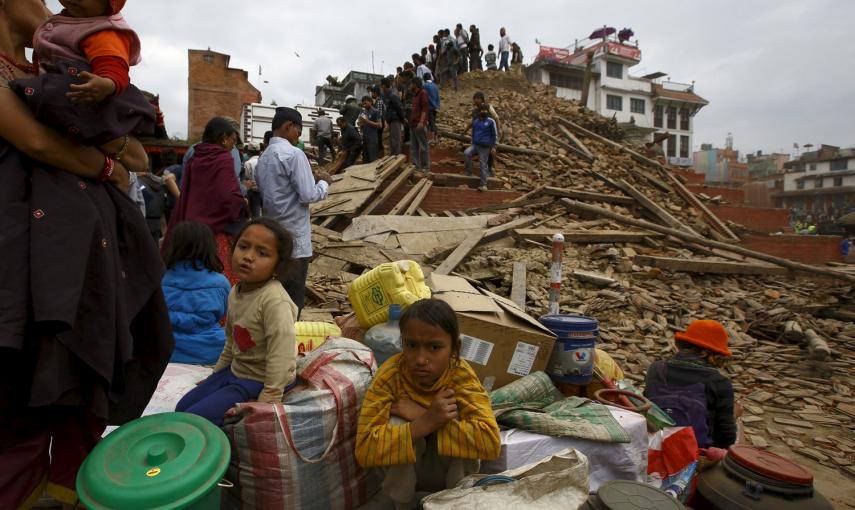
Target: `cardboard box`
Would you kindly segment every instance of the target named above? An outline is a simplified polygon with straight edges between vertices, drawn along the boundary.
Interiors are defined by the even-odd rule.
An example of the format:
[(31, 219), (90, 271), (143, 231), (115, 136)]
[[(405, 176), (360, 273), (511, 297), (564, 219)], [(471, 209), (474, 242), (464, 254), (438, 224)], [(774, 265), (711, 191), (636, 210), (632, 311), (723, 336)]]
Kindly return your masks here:
[(512, 301), (497, 295), (476, 289), (463, 278), (444, 275), (431, 274), (426, 280), (433, 293), (433, 297), (445, 301), (455, 310), (460, 327), (462, 344), (461, 357), (469, 362), (488, 391), (499, 388), (533, 372), (545, 370), (552, 352), (556, 337), (535, 319), (524, 312)]

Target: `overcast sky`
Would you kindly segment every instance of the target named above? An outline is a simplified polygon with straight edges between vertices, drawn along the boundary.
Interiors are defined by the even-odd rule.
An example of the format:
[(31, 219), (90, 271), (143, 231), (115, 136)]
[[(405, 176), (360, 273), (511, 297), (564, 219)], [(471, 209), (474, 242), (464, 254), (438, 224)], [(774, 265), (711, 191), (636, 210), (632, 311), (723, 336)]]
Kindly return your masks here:
[[(636, 76), (662, 70), (675, 82), (696, 82), (696, 92), (711, 102), (695, 118), (695, 149), (706, 141), (722, 147), (728, 132), (732, 132), (737, 150), (790, 151), (794, 142), (855, 147), (855, 38), (852, 33), (855, 2), (844, 0), (764, 0), (652, 1), (612, 0), (608, 2), (531, 0), (520, 1), (442, 0), (402, 2), (358, 1), (299, 2), (267, 0), (129, 0), (123, 14), (142, 39), (143, 62), (131, 70), (132, 81), (141, 88), (160, 95), (169, 134), (184, 137), (187, 130), (187, 49), (208, 49), (232, 55), (231, 66), (248, 70), (252, 83), (261, 89), (265, 103), (275, 100), (279, 105), (314, 104), (314, 88), (330, 74), (342, 77), (350, 70), (372, 71), (372, 50), (374, 71), (388, 73), (427, 43), (438, 28), (452, 27), (458, 22), (480, 26), (483, 44), (497, 43), (499, 26), (506, 26), (511, 39), (521, 45), (528, 64), (537, 52), (536, 38), (545, 45), (563, 47), (588, 36), (592, 30), (603, 25), (632, 28), (640, 42), (642, 62), (629, 71)], [(54, 13), (60, 9), (58, 0), (47, 1)], [(259, 64), (268, 83), (259, 83)]]

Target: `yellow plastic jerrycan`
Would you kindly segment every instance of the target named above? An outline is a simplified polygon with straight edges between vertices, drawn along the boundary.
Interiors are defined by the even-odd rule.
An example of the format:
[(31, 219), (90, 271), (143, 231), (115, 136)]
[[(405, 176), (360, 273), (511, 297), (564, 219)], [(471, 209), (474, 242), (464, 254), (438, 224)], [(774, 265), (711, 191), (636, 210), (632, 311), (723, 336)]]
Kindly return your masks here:
[(295, 323), (298, 353), (302, 354), (310, 352), (323, 344), (328, 336), (341, 336), (342, 332), (340, 328), (334, 324), (323, 322), (311, 322), (299, 321)]
[(364, 329), (388, 321), (388, 308), (391, 303), (406, 306), (421, 299), (431, 298), (431, 292), (424, 281), (424, 275), (420, 267), (415, 261), (404, 260), (382, 264), (376, 267), (353, 281), (348, 291), (348, 298), (360, 324)]

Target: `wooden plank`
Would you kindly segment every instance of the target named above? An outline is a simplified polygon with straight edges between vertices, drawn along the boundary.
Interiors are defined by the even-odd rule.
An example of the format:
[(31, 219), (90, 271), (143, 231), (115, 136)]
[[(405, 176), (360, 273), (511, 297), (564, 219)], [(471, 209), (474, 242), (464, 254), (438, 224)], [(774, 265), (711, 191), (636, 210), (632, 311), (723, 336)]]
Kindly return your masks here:
[[(545, 131), (539, 132), (557, 145), (573, 153), (589, 162), (593, 162), (593, 158), (589, 155), (585, 153), (578, 148), (573, 146), (568, 143)], [(570, 163), (569, 161), (566, 162)]]
[(548, 195), (567, 198), (571, 198), (584, 201), (594, 201), (610, 203), (629, 206), (635, 204), (635, 199), (627, 196), (592, 192), (580, 190), (552, 187), (547, 186), (543, 188), (543, 193)]
[(396, 249), (392, 249), (384, 248), (382, 254), (377, 247), (363, 247), (361, 248), (318, 248), (315, 250), (319, 255), (323, 255), (334, 259), (341, 260), (360, 267), (371, 269), (379, 265), (390, 261), (390, 258), (397, 260), (405, 260), (412, 259), (418, 261), (416, 256), (410, 255)]
[(408, 166), (375, 198), (358, 213), (361, 215), (371, 214), (375, 210), (382, 204), (399, 188), (406, 182), (413, 173), (416, 168), (413, 166)]
[(516, 202), (518, 201), (511, 201), (478, 208), (466, 209), (465, 213), (472, 213), (489, 212), (521, 207), (545, 205), (554, 202), (554, 197), (549, 196), (545, 197), (538, 197)]
[(513, 266), (513, 271), (511, 292), (510, 299), (520, 307), (524, 312), (527, 291), (526, 272), (526, 263), (522, 262), (515, 262)]
[(618, 284), (618, 281), (603, 274), (577, 269), (572, 269), (571, 275), (578, 280), (583, 281), (604, 287), (610, 287)]
[(442, 211), (442, 214), (447, 217), (456, 217), (456, 215), (452, 212), (447, 210), (443, 210), (445, 211)]
[(659, 225), (622, 214), (603, 208), (568, 199), (562, 197), (561, 201), (567, 209), (577, 214), (584, 214), (608, 218), (620, 223), (669, 235), (704, 246), (732, 252), (768, 262), (796, 271), (822, 275), (848, 282), (855, 283), (855, 275), (816, 266), (801, 263), (773, 256), (744, 248), (740, 246), (717, 241)]
[[(570, 230), (563, 233), (566, 242), (577, 243), (581, 244), (588, 243), (642, 243), (646, 238), (657, 237), (662, 237), (662, 234), (650, 232), (637, 232), (606, 230), (593, 230), (589, 231), (581, 230)], [(541, 241), (545, 238), (550, 238), (556, 233), (561, 231), (553, 228), (542, 227), (538, 228), (526, 228), (514, 230), (514, 235), (521, 239), (529, 239)]]
[(690, 205), (700, 210), (707, 221), (713, 228), (724, 236), (726, 240), (740, 242), (740, 238), (728, 228), (726, 224), (719, 219), (713, 212), (709, 210), (703, 202), (699, 200), (697, 196), (684, 185), (676, 176), (669, 172), (665, 172), (667, 176), (670, 180), (678, 194)]
[[(437, 173), (432, 173), (427, 176), (436, 186), (451, 187), (456, 187), (464, 185), (470, 188), (475, 189), (480, 186), (480, 177), (473, 175)], [(489, 190), (498, 190), (503, 188), (504, 181), (495, 177), (488, 177), (487, 186)]]
[(412, 215), (418, 211), (420, 216), (429, 216), (424, 211), (420, 209), (420, 206), (426, 197), (433, 185), (432, 181), (425, 179), (425, 182), (421, 189), (415, 197), (410, 205), (403, 213), (405, 215)]
[(406, 209), (412, 202), (414, 198), (420, 191), (422, 187), (428, 181), (423, 178), (416, 183), (394, 207), (389, 211), (388, 215), (400, 215), (402, 211)]
[(313, 233), (326, 237), (332, 240), (341, 241), (342, 239), (341, 235), (339, 232), (317, 225), (312, 224), (311, 227)]
[[(482, 243), (490, 242), (500, 238), (507, 234), (514, 229), (526, 227), (535, 221), (534, 216), (530, 216), (517, 219), (507, 223), (486, 230), (481, 240)], [(424, 256), (426, 261), (435, 261), (447, 257), (460, 243), (451, 243), (432, 250)]]
[(674, 271), (704, 274), (733, 274), (756, 275), (787, 275), (789, 271), (782, 267), (733, 262), (696, 259), (684, 259), (641, 255), (637, 255), (633, 258), (636, 264), (660, 268)]
[(474, 235), (458, 245), (450, 255), (435, 269), (434, 273), (442, 275), (449, 275), (458, 266), (481, 241), (484, 235), (483, 231), (480, 236)]
[(428, 213), (420, 207), (419, 206), (416, 210), (417, 215), (423, 217), (431, 217), (432, 215)]
[(620, 178), (617, 182), (624, 188), (626, 192), (634, 198), (644, 207), (667, 226), (696, 235), (698, 234), (694, 231), (683, 222), (678, 220), (657, 204), (626, 181)]
[[(328, 216), (331, 214), (323, 214), (326, 210), (332, 209), (338, 206), (350, 201), (350, 198), (343, 198), (336, 200), (326, 200), (316, 209), (312, 211), (311, 216), (314, 217), (319, 217)], [(339, 213), (331, 213), (332, 216)]]
[(658, 162), (646, 157), (624, 145), (614, 141), (596, 133), (590, 131), (575, 123), (565, 118), (555, 115), (554, 119), (559, 123), (576, 132), (597, 140), (629, 154), (635, 160), (649, 165), (655, 168), (664, 170), (664, 167)]
[(582, 152), (587, 155), (590, 161), (593, 161), (595, 158), (594, 154), (588, 149), (586, 145), (582, 142), (565, 127), (561, 124), (557, 123), (559, 130)]
[(406, 156), (402, 155), (396, 156), (388, 156), (380, 161), (375, 172), (377, 176), (378, 181), (381, 182), (385, 180), (395, 173), (406, 161)]

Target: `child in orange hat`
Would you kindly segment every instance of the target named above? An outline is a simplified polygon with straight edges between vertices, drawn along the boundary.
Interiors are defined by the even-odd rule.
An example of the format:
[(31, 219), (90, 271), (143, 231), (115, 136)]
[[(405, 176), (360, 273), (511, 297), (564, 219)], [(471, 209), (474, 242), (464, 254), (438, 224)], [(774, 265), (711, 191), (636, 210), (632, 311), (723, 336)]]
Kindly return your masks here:
[(140, 62), (140, 40), (120, 12), (127, 0), (59, 0), (64, 8), (62, 12), (47, 19), (36, 31), (33, 42), (35, 52), (42, 71), (38, 77), (14, 81), (13, 88), (24, 100), (40, 121), (69, 134), (89, 145), (99, 145), (103, 153), (119, 161), (127, 148), (129, 134), (152, 135), (156, 121), (154, 108), (140, 91), (130, 84), (129, 67)]
[(704, 448), (708, 447), (727, 448), (736, 442), (737, 432), (734, 410), (735, 398), (731, 380), (719, 371), (732, 354), (728, 347), (728, 335), (722, 324), (713, 320), (696, 320), (691, 323), (686, 331), (675, 333), (677, 352), (672, 359), (654, 361), (647, 370), (644, 395), (667, 411), (680, 426), (693, 426), (699, 447)]

